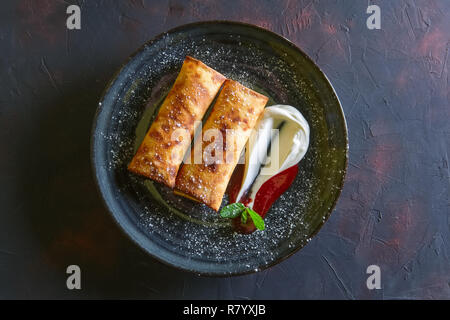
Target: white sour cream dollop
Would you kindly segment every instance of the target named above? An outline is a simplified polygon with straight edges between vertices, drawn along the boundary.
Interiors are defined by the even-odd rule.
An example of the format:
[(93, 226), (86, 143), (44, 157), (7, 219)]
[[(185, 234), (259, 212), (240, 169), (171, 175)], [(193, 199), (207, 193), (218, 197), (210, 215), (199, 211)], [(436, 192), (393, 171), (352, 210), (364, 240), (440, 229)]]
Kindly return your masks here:
[(263, 184), (272, 177), (281, 172), (295, 165), (303, 158), (307, 151), (309, 144), (310, 127), (304, 117), (296, 108), (286, 105), (275, 105), (266, 108), (254, 131), (252, 133), (247, 143), (245, 155), (245, 168), (242, 183), (237, 197), (236, 202), (240, 202), (241, 198), (247, 193), (246, 197), (251, 199), (247, 206), (252, 207), (257, 193)]

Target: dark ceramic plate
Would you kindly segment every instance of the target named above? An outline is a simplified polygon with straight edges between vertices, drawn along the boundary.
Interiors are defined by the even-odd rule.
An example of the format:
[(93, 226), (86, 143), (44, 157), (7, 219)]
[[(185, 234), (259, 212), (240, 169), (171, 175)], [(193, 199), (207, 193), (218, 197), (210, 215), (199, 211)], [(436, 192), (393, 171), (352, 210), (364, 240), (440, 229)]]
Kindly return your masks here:
[[(345, 119), (338, 98), (324, 74), (300, 49), (282, 37), (259, 27), (235, 22), (205, 22), (181, 26), (159, 36), (139, 49), (118, 73), (107, 89), (99, 105), (93, 128), (92, 145), (92, 162), (99, 189), (106, 205), (119, 225), (137, 244), (154, 257), (170, 265), (200, 274), (213, 275), (233, 275), (254, 272), (276, 264), (305, 245), (329, 217), (342, 188), (346, 169), (348, 144)], [(230, 223), (205, 206), (174, 195), (165, 187), (129, 173), (126, 168), (158, 110), (159, 106), (173, 84), (186, 54), (199, 59), (226, 76), (270, 97), (269, 105), (276, 103), (292, 105), (298, 108), (311, 126), (310, 148), (300, 165), (299, 174), (291, 187), (273, 206), (266, 216), (266, 230), (244, 235), (233, 232)], [(225, 196), (223, 204), (228, 203)]]

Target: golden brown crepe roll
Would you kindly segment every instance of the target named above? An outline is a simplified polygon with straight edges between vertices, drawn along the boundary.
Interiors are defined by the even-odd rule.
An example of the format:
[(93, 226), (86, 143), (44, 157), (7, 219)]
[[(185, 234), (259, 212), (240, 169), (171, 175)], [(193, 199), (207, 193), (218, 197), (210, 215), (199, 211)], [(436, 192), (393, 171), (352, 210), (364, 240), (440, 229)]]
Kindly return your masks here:
[(175, 184), (175, 180), (179, 167), (190, 144), (197, 124), (201, 120), (226, 78), (221, 74), (192, 57), (187, 56), (173, 86), (161, 106), (159, 112), (147, 133), (143, 141), (128, 167), (130, 171), (147, 177), (173, 188)]
[[(180, 170), (176, 180), (176, 193), (192, 199), (193, 198), (207, 205), (217, 211), (221, 204), (227, 185), (243, 149), (267, 102), (268, 98), (232, 80), (226, 80), (209, 117), (202, 130), (202, 139), (198, 139), (195, 143), (193, 152), (191, 152), (190, 163), (184, 164)], [(221, 138), (217, 136), (216, 132), (220, 132)]]

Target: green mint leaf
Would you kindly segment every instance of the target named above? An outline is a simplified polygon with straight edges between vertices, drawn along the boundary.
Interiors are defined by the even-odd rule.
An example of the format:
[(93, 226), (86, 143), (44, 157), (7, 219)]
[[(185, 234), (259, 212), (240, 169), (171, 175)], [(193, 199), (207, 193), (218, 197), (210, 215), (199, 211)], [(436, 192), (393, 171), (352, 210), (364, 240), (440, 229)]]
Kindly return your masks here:
[(241, 203), (233, 203), (224, 207), (220, 212), (220, 216), (224, 218), (233, 218), (237, 217), (245, 210), (245, 206)]
[(264, 220), (262, 218), (258, 213), (251, 209), (252, 208), (247, 207), (245, 211), (246, 213), (247, 211), (253, 221), (254, 224), (256, 228), (260, 230), (264, 230), (265, 228)]
[(247, 215), (247, 210), (245, 210), (242, 212), (241, 219), (242, 224), (246, 224), (247, 223), (248, 213)]

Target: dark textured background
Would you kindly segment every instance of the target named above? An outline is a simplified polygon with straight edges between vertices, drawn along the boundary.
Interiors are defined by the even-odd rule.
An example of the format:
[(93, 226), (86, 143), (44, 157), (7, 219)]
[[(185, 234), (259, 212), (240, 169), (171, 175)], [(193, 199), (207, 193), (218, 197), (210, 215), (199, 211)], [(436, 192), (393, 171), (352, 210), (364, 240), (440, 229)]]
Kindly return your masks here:
[[(449, 212), (450, 172), (449, 168), (450, 128), (448, 53), (450, 45), (450, 0), (325, 1), (201, 1), (80, 1), (82, 21), (81, 31), (68, 31), (65, 26), (67, 1), (1, 1), (0, 12), (0, 298), (336, 298), (341, 299), (450, 298), (450, 225)], [(335, 211), (316, 237), (302, 250), (286, 261), (268, 270), (256, 274), (233, 278), (202, 278), (167, 267), (150, 258), (122, 234), (102, 205), (91, 176), (89, 145), (91, 124), (99, 98), (107, 82), (126, 58), (146, 41), (168, 29), (191, 21), (226, 19), (252, 23), (269, 29), (290, 39), (312, 57), (328, 76), (342, 101), (349, 128), (350, 162), (345, 186)], [(72, 263), (82, 267), (82, 291), (67, 291), (65, 269)], [(367, 30), (366, 25), (366, 8), (370, 2), (381, 6), (382, 30)], [(382, 289), (369, 291), (366, 286), (366, 267), (377, 263), (382, 269)]]

